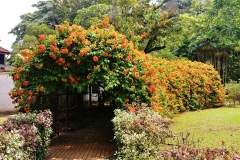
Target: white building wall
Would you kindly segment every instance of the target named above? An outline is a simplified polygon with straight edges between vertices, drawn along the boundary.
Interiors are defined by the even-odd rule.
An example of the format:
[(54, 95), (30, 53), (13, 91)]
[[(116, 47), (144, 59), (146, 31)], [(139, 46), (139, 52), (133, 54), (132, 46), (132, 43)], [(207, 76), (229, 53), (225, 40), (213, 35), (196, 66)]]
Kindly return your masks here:
[(8, 76), (8, 72), (0, 72), (0, 112), (11, 112), (15, 111), (14, 105), (12, 104), (12, 100), (9, 96), (8, 94), (11, 89), (12, 89), (14, 85), (13, 84), (13, 80)]

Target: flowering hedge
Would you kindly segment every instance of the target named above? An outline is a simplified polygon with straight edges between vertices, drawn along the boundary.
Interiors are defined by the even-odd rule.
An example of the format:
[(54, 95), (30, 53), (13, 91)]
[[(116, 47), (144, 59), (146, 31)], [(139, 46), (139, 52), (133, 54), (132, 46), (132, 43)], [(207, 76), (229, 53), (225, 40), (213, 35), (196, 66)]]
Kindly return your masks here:
[(36, 113), (32, 113), (26, 114), (20, 113), (9, 118), (5, 121), (3, 126), (0, 129), (0, 159), (42, 159), (46, 153), (48, 149), (50, 142), (50, 137), (52, 133), (52, 127), (51, 129), (52, 121), (52, 116), (50, 110), (45, 111), (38, 114)]
[(151, 98), (151, 106), (157, 111), (164, 115), (173, 116), (171, 114), (185, 111), (203, 109), (208, 108), (215, 107), (215, 105), (223, 102), (223, 98), (225, 94), (225, 89), (221, 82), (221, 79), (217, 71), (210, 65), (205, 64), (198, 62), (194, 62), (187, 60), (167, 60), (160, 58), (153, 57), (150, 55), (138, 55), (143, 62), (142, 64), (145, 68), (146, 82), (150, 84), (148, 91), (149, 92), (154, 94)]
[(56, 34), (48, 36), (40, 35), (35, 48), (30, 48), (22, 51), (20, 56), (16, 57), (15, 62), (15, 66), (10, 74), (13, 78), (15, 86), (9, 93), (10, 97), (13, 99), (13, 103), (17, 103), (19, 107), (25, 108), (29, 106), (34, 96), (41, 92), (47, 92), (49, 93), (57, 91), (59, 87), (68, 87), (73, 90), (75, 89), (79, 92), (83, 91), (87, 85), (100, 81), (99, 83), (104, 84), (104, 90), (109, 92), (117, 104), (117, 107), (122, 107), (124, 103), (131, 104), (133, 102), (143, 102), (148, 104), (161, 114), (170, 116), (175, 113), (187, 110), (195, 110), (205, 108), (213, 107), (216, 103), (221, 102), (224, 94), (224, 89), (221, 83), (220, 77), (213, 67), (202, 63), (194, 62), (183, 60), (168, 61), (160, 58), (153, 57), (135, 49), (132, 43), (127, 40), (125, 36), (116, 32), (112, 26), (108, 23), (108, 19), (104, 19), (101, 23), (86, 30), (83, 27), (75, 25), (70, 26), (67, 22), (56, 27)]

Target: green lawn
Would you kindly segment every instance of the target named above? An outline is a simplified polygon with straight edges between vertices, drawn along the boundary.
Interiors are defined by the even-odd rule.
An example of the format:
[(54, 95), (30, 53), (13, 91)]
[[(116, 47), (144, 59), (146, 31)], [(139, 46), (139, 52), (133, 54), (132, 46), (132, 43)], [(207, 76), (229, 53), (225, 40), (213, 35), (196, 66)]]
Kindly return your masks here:
[(189, 132), (190, 134), (189, 139), (196, 141), (199, 139), (203, 140), (197, 145), (203, 147), (208, 147), (221, 146), (223, 140), (227, 146), (234, 145), (236, 146), (237, 150), (240, 150), (240, 105), (235, 108), (226, 107), (220, 108), (203, 110), (199, 111), (191, 112), (187, 112), (179, 115), (173, 118), (173, 124), (172, 128), (174, 132), (181, 133), (181, 132), (185, 133)]

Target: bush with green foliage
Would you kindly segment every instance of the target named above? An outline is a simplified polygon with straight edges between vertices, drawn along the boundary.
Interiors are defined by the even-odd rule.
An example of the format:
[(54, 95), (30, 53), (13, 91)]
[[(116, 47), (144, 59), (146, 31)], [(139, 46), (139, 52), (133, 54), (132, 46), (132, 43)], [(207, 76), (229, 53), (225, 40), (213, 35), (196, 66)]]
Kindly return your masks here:
[(156, 152), (164, 145), (166, 138), (171, 137), (172, 133), (169, 128), (171, 123), (170, 119), (163, 118), (156, 112), (152, 109), (147, 107), (130, 107), (131, 112), (124, 110), (119, 109), (115, 110), (115, 116), (112, 121), (114, 125), (115, 136), (114, 137), (117, 142), (118, 148), (118, 159), (138, 159), (145, 160), (154, 159)]
[(46, 153), (48, 149), (50, 142), (50, 137), (52, 133), (52, 127), (51, 129), (52, 121), (52, 116), (50, 110), (45, 110), (45, 111), (37, 114), (36, 112), (26, 114), (24, 113), (20, 113), (9, 118), (4, 122), (3, 126), (0, 130), (0, 138), (1, 136), (0, 143), (1, 144), (0, 151), (0, 158), (15, 159), (42, 159)]
[(28, 154), (24, 151), (24, 146), (23, 148), (24, 142), (24, 138), (20, 133), (18, 130), (14, 129), (10, 131), (9, 131), (5, 128), (1, 126), (0, 127), (0, 159), (26, 159), (28, 158)]

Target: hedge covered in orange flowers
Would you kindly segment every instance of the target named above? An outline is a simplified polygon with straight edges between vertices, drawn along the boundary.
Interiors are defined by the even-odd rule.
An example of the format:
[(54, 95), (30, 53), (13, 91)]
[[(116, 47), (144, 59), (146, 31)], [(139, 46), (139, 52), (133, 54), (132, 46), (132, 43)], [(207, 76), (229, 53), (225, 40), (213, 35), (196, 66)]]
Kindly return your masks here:
[(225, 95), (225, 91), (224, 87), (221, 83), (221, 79), (217, 71), (210, 65), (205, 64), (198, 62), (194, 62), (187, 60), (167, 60), (160, 58), (153, 57), (150, 55), (146, 55), (142, 56), (138, 56), (143, 60), (143, 65), (147, 73), (146, 76), (147, 76), (146, 83), (150, 83), (154, 89), (150, 92), (154, 92), (151, 98), (151, 104), (153, 108), (164, 115), (172, 116), (173, 113), (183, 112), (185, 111), (203, 109), (214, 107), (219, 104), (223, 103), (223, 96)]
[(168, 116), (179, 111), (192, 110), (211, 107), (215, 105), (217, 102), (221, 102), (224, 91), (219, 75), (212, 66), (207, 65), (200, 63), (183, 60), (173, 61), (169, 61), (159, 58), (153, 57), (135, 49), (132, 43), (127, 40), (125, 36), (116, 32), (112, 26), (108, 24), (108, 19), (104, 19), (101, 23), (86, 30), (83, 27), (75, 25), (70, 26), (67, 22), (56, 27), (56, 34), (48, 36), (44, 35), (40, 35), (35, 48), (30, 48), (22, 51), (20, 55), (15, 58), (15, 65), (10, 74), (13, 78), (15, 86), (9, 93), (10, 97), (13, 99), (13, 103), (17, 103), (19, 107), (25, 108), (29, 106), (34, 96), (41, 92), (52, 93), (63, 87), (68, 87), (72, 90), (76, 90), (81, 93), (88, 85), (100, 80), (105, 86), (104, 90), (110, 93), (120, 108), (125, 103), (129, 104), (135, 102), (148, 104), (157, 111)]

